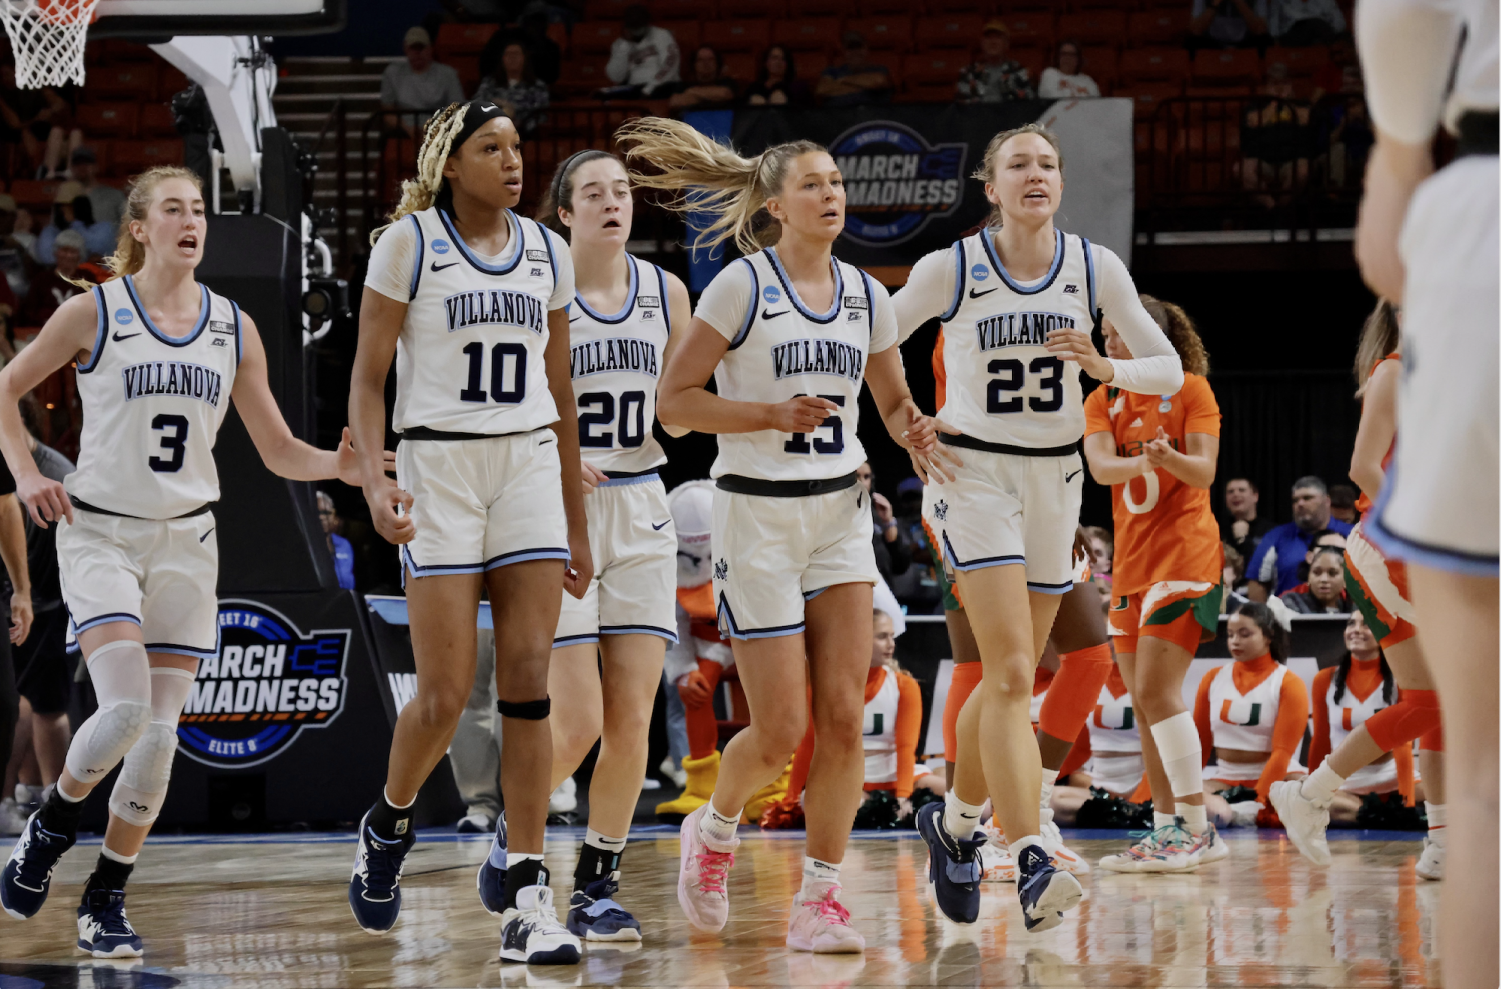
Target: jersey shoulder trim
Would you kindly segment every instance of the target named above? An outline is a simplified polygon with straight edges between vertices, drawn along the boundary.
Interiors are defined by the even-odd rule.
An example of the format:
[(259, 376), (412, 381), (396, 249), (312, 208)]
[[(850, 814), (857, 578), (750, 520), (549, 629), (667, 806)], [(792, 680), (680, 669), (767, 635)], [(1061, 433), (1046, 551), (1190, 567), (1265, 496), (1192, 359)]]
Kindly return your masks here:
[(136, 293), (132, 275), (126, 275), (122, 280), (131, 303), (146, 329), (159, 341), (174, 347), (183, 347), (195, 342), (207, 325), (212, 307), (212, 298), (207, 286), (200, 284), (200, 311), (198, 319), (194, 327), (185, 337), (173, 337), (166, 334), (157, 327), (150, 318)]
[(874, 306), (873, 291), (868, 273), (863, 268), (856, 268), (864, 287), (867, 310), (867, 316), (866, 321), (868, 338), (872, 338), (874, 330)]
[(425, 252), (425, 240), (420, 222), (417, 214), (408, 214), (413, 223), (415, 241), (414, 262), (410, 283), (410, 298), (415, 300), (419, 287)]
[(751, 280), (751, 290), (743, 324), (740, 330), (730, 344), (728, 350), (735, 350), (744, 343), (756, 318), (760, 295), (759, 279), (754, 265), (749, 258), (741, 257), (738, 262), (745, 264)]
[(554, 288), (556, 288), (558, 280), (558, 273), (556, 257), (557, 245), (554, 244), (554, 239), (557, 235), (535, 220), (530, 220), (537, 231), (546, 254), (552, 274)]
[(1102, 312), (1097, 302), (1096, 277), (1092, 246), (1089, 240), (1081, 237), (1080, 241), (1082, 254), (1085, 266), (1086, 276), (1087, 306), (1096, 331), (1100, 329), (1103, 317)]
[(1055, 250), (1052, 264), (1046, 276), (1034, 286), (1025, 287), (1013, 279), (996, 254), (992, 239), (983, 229), (980, 234), (980, 240), (989, 261), (1008, 289), (1017, 294), (1024, 295), (1035, 295), (1050, 288), (1063, 267), (1066, 251), (1066, 237), (1063, 231), (1055, 228)]
[(762, 252), (780, 283), (787, 298), (804, 318), (819, 324), (828, 324), (837, 317), (841, 309), (844, 286), (843, 274), (838, 260), (833, 258), (832, 267), (835, 280), (835, 289), (830, 309), (822, 314), (815, 313), (807, 307), (797, 295), (790, 279), (783, 268), (774, 248), (768, 247)]
[(108, 326), (107, 307), (102, 286), (96, 286), (90, 291), (94, 296), (97, 314), (97, 320), (96, 337), (94, 347), (86, 362), (79, 362), (76, 368), (78, 374), (90, 373), (98, 364), (106, 343)]
[(663, 322), (666, 333), (670, 336), (672, 331), (670, 305), (668, 298), (668, 287), (666, 283), (664, 269), (652, 263), (651, 267), (655, 270), (659, 288)]
[(939, 316), (940, 322), (946, 323), (954, 318), (963, 300), (966, 282), (966, 259), (967, 253), (964, 238), (954, 242), (953, 248), (956, 268), (955, 273), (954, 294), (949, 308)]
[(236, 356), (236, 368), (240, 363), (243, 356), (243, 339), (241, 313), (240, 306), (233, 300), (227, 300), (231, 306), (234, 318), (234, 325)]
[(640, 276), (638, 260), (626, 253), (629, 276), (629, 283), (627, 295), (621, 309), (612, 315), (606, 315), (595, 311), (576, 290), (574, 297), (575, 301), (585, 314), (598, 323), (613, 325), (621, 323), (631, 316), (635, 308), (639, 289)]
[[(525, 233), (521, 219), (509, 210), (505, 210), (511, 225), (512, 236), (516, 238), (511, 259), (503, 265), (494, 266), (482, 261), (479, 257), (461, 238), (446, 211), (437, 207), (436, 212), (444, 230), (465, 261), (478, 272), (491, 275), (505, 275), (515, 270), (525, 255)], [(549, 249), (549, 261), (552, 254)]]

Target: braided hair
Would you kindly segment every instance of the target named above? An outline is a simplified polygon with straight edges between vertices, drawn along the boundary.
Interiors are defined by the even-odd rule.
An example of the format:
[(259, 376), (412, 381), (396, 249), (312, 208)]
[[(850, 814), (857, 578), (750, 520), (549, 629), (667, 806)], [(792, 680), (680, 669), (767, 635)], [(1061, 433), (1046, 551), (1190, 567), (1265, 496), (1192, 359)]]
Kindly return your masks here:
[(371, 231), (370, 242), (373, 246), (385, 229), (408, 215), (448, 201), (452, 196), (442, 172), (445, 162), (454, 151), (452, 144), (464, 126), (468, 103), (452, 103), (435, 113), (428, 123), (425, 136), (418, 154), (416, 178), (403, 180), (401, 201), (387, 217), (388, 223)]
[[(1333, 699), (1335, 704), (1339, 704), (1343, 697), (1346, 689), (1346, 681), (1352, 665), (1353, 655), (1350, 651), (1346, 650), (1339, 660), (1333, 679), (1334, 692)], [(1384, 654), (1378, 650), (1380, 669), (1383, 681), (1382, 694), (1384, 704), (1389, 706), (1393, 701), (1394, 677)]]

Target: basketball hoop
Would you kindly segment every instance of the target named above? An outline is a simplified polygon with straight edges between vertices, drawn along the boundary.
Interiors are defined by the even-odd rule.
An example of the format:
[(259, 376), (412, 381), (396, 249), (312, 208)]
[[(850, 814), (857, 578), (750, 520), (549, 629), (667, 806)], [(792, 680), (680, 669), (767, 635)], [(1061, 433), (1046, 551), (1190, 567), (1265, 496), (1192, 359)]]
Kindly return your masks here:
[(17, 86), (25, 88), (37, 88), (83, 82), (85, 77), (84, 53), (88, 25), (95, 19), (98, 0), (0, 0), (0, 14), (15, 57)]

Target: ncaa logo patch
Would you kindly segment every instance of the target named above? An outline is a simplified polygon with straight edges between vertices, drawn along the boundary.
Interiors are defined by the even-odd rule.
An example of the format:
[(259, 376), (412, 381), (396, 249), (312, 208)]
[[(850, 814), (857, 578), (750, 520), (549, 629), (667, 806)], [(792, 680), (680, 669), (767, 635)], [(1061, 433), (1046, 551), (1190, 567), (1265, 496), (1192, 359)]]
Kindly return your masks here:
[(864, 245), (883, 246), (898, 244), (916, 235), (932, 218), (950, 215), (962, 205), (964, 189), (964, 163), (969, 146), (962, 142), (933, 145), (911, 128), (889, 120), (857, 124), (832, 141), (829, 148), (842, 174), (847, 195), (845, 236)]
[(982, 282), (988, 279), (990, 273), (987, 267), (981, 264), (977, 264), (972, 267), (970, 274), (974, 281)]
[(128, 325), (132, 323), (134, 319), (133, 313), (127, 308), (122, 307), (114, 312), (114, 318), (117, 323), (121, 325)]
[(767, 285), (762, 292), (763, 300), (768, 304), (776, 304), (780, 302), (781, 298), (780, 290), (775, 286)]
[(431, 248), (435, 254), (446, 254), (450, 249), (450, 245), (446, 240), (440, 239), (436, 239), (431, 242)]
[(304, 635), (284, 614), (259, 603), (242, 599), (221, 599), (219, 607), (220, 648), (216, 656), (201, 660), (197, 677), (180, 718), (178, 733), (182, 752), (199, 763), (220, 768), (242, 768), (262, 764), (288, 749), (304, 730), (325, 727), (341, 714), (347, 694), (345, 666), (351, 634), (349, 629), (314, 631)]

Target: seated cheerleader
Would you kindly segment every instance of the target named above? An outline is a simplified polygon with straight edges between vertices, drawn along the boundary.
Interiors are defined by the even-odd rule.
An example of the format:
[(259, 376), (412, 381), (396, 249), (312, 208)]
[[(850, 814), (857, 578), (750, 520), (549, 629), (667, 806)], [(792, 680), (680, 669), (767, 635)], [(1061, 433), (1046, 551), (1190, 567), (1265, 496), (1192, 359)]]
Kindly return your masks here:
[[(1268, 790), (1273, 782), (1306, 774), (1295, 758), (1308, 724), (1309, 696), (1302, 679), (1286, 668), (1292, 615), (1280, 599), (1274, 598), (1265, 603), (1246, 603), (1229, 620), (1227, 639), (1233, 663), (1214, 669), (1199, 682), (1194, 713), (1206, 764), (1203, 773), (1206, 795), (1241, 786), (1254, 787), (1257, 802), (1266, 807)], [(1263, 809), (1260, 821), (1268, 824), (1273, 815)]]
[[(1352, 612), (1346, 625), (1343, 639), (1347, 650), (1337, 665), (1320, 670), (1313, 681), (1313, 734), (1309, 754), (1309, 771), (1316, 770), (1356, 727), (1397, 701), (1400, 692), (1378, 642), (1359, 611)], [(1346, 778), (1334, 795), (1329, 808), (1331, 826), (1355, 826), (1363, 794), (1399, 791), (1407, 805), (1414, 802), (1415, 786), (1412, 744), (1400, 744)]]
[(1113, 663), (1106, 683), (1101, 689), (1096, 707), (1086, 722), (1087, 736), (1076, 743), (1068, 762), (1073, 762), (1084, 753), (1079, 752), (1087, 742), (1088, 755), (1081, 767), (1066, 778), (1066, 783), (1053, 787), (1050, 804), (1056, 822), (1067, 827), (1076, 824), (1080, 810), (1092, 797), (1091, 788), (1097, 788), (1130, 802), (1139, 802), (1149, 798), (1141, 747), (1140, 730), (1129, 693), (1118, 669)]

